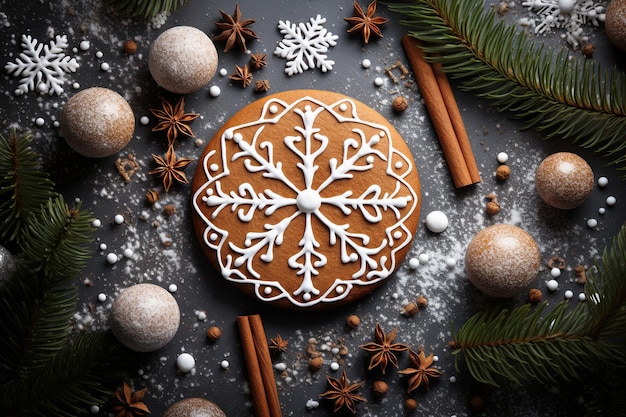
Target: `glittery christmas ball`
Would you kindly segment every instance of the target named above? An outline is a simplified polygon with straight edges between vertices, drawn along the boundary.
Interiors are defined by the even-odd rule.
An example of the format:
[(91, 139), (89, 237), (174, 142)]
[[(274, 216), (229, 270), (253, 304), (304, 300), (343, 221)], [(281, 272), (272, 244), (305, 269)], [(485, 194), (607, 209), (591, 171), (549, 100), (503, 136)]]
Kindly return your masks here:
[(626, 0), (611, 0), (606, 10), (605, 27), (607, 36), (614, 45), (623, 51), (626, 51)]
[(112, 306), (109, 323), (114, 334), (121, 343), (131, 349), (138, 352), (149, 352), (157, 350), (166, 345), (174, 336), (178, 329), (180, 321), (180, 311), (177, 303), (173, 296), (166, 290), (156, 285), (143, 283), (135, 285), (122, 290)]
[(504, 224), (495, 224), (477, 233), (467, 247), (465, 257), (465, 267), (468, 279), (482, 292), (493, 297), (504, 298), (512, 297), (526, 291), (530, 285), (535, 279), (540, 267), (540, 254), (538, 246), (532, 236), (522, 229), (516, 226)]
[(186, 94), (194, 92), (206, 85), (215, 74), (218, 63), (218, 56), (216, 48), (210, 38), (203, 32), (196, 28), (188, 26), (177, 26), (164, 31), (153, 43), (149, 53), (148, 64), (150, 73), (159, 86), (171, 92), (179, 94)]
[(584, 159), (575, 154), (567, 152), (559, 152), (549, 156), (542, 161), (537, 169), (535, 176), (535, 185), (540, 197), (549, 205), (561, 209), (572, 209), (582, 205), (592, 192), (594, 185), (594, 176), (591, 168)]
[(14, 271), (16, 266), (14, 258), (10, 251), (3, 246), (0, 245), (0, 286), (5, 282), (6, 282), (11, 275)]
[(110, 156), (118, 152), (126, 146), (133, 136), (135, 125), (135, 119), (133, 111), (127, 101), (119, 94), (107, 88), (93, 87), (81, 91), (68, 100), (61, 114), (61, 134), (72, 149), (84, 156), (98, 158)]
[(201, 398), (188, 398), (177, 402), (173, 405), (165, 412), (164, 417), (226, 417), (226, 414), (221, 409), (221, 408), (211, 401)]

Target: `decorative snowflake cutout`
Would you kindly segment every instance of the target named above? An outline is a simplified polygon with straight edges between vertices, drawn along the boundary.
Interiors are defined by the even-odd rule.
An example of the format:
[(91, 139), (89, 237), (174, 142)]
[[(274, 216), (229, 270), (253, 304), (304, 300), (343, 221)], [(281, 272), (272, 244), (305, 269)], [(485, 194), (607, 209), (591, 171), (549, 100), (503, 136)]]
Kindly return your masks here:
[(23, 51), (14, 62), (8, 62), (4, 67), (6, 71), (17, 77), (22, 76), (18, 88), (14, 91), (15, 95), (21, 95), (28, 92), (37, 90), (41, 93), (55, 94), (59, 95), (63, 92), (64, 76), (66, 72), (75, 72), (79, 65), (75, 59), (65, 55), (64, 51), (68, 46), (67, 37), (58, 35), (47, 45), (40, 43), (29, 35), (22, 35), (21, 44)]
[[(227, 128), (221, 136), (219, 144), (205, 155), (201, 167), (207, 181), (198, 188), (193, 197), (194, 208), (205, 227), (202, 234), (204, 244), (215, 252), (219, 268), (226, 279), (236, 283), (253, 285), (255, 296), (266, 301), (286, 300), (297, 306), (304, 307), (344, 299), (352, 289), (378, 283), (389, 276), (397, 266), (396, 253), (411, 244), (413, 233), (405, 223), (418, 207), (418, 197), (407, 177), (416, 174), (410, 157), (396, 149), (389, 128), (358, 119), (353, 101), (345, 99), (330, 105), (311, 97), (304, 97), (289, 104), (276, 98), (265, 103), (260, 120)], [(293, 123), (292, 135), (284, 135), (279, 124)]]
[(567, 42), (574, 48), (578, 48), (583, 43), (589, 39), (584, 33), (583, 25), (588, 24), (598, 27), (600, 23), (605, 20), (605, 7), (596, 1), (588, 0), (533, 0), (522, 2), (522, 7), (527, 7), (538, 14), (539, 19), (533, 23), (535, 27), (535, 33), (543, 34), (553, 29), (564, 29)]
[(281, 33), (284, 37), (277, 47), (274, 53), (279, 56), (288, 60), (284, 71), (290, 76), (316, 67), (325, 72), (332, 69), (335, 62), (328, 59), (326, 53), (331, 46), (335, 46), (338, 36), (331, 33), (322, 26), (327, 21), (318, 14), (315, 18), (311, 18), (308, 23), (300, 23), (297, 25), (288, 21), (279, 21), (278, 27)]

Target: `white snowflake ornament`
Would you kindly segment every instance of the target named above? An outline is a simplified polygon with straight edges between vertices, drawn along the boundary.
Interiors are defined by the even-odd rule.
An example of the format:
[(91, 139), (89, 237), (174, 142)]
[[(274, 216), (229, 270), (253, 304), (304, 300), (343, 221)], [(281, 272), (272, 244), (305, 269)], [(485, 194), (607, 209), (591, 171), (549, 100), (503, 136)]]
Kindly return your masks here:
[(51, 95), (55, 94), (60, 95), (63, 91), (65, 73), (76, 71), (79, 65), (75, 58), (65, 55), (64, 51), (68, 46), (67, 37), (63, 35), (58, 35), (47, 45), (40, 43), (30, 35), (22, 35), (21, 44), (23, 51), (14, 62), (8, 62), (4, 68), (8, 73), (21, 78), (18, 87), (15, 91), (15, 95), (21, 95), (36, 90), (43, 94), (47, 93)]
[(314, 68), (320, 68), (324, 73), (332, 69), (335, 61), (328, 59), (326, 53), (330, 47), (335, 46), (338, 36), (333, 34), (322, 26), (327, 21), (318, 14), (315, 18), (311, 18), (309, 22), (296, 24), (289, 21), (279, 21), (278, 27), (281, 33), (284, 37), (275, 50), (274, 54), (288, 60), (285, 69), (285, 73), (290, 76)]

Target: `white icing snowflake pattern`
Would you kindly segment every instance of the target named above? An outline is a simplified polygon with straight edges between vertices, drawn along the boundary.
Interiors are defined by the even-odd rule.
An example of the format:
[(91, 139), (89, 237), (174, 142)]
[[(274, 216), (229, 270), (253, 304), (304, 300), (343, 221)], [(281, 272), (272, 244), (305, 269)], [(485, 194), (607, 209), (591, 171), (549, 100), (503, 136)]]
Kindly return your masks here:
[(590, 24), (597, 27), (605, 20), (605, 7), (596, 1), (590, 0), (534, 0), (522, 2), (522, 6), (536, 12), (540, 19), (532, 22), (535, 28), (535, 33), (543, 34), (553, 29), (564, 29), (566, 41), (574, 48), (578, 48), (582, 44), (588, 41), (588, 36), (585, 35), (583, 25)]
[(285, 73), (290, 76), (303, 72), (308, 69), (319, 68), (324, 72), (331, 71), (335, 62), (327, 57), (326, 53), (330, 47), (335, 46), (338, 36), (333, 34), (322, 26), (327, 21), (318, 14), (315, 18), (311, 18), (309, 22), (296, 24), (289, 21), (279, 21), (278, 27), (284, 38), (278, 45), (274, 52), (278, 56), (287, 59)]
[(55, 94), (60, 95), (63, 91), (65, 73), (76, 71), (79, 65), (75, 58), (65, 55), (64, 51), (68, 46), (67, 36), (63, 35), (58, 35), (47, 45), (40, 43), (30, 35), (22, 35), (21, 44), (23, 51), (14, 62), (8, 62), (4, 67), (7, 72), (17, 77), (22, 77), (14, 95), (21, 95), (36, 90), (43, 94), (47, 93), (51, 95)]
[[(305, 97), (290, 104), (276, 99), (266, 102), (260, 120), (226, 129), (220, 139), (220, 150), (209, 151), (201, 163), (207, 181), (194, 193), (193, 202), (196, 213), (206, 225), (203, 235), (204, 243), (216, 252), (222, 275), (232, 282), (254, 284), (256, 296), (269, 302), (287, 298), (293, 305), (304, 307), (345, 298), (353, 287), (375, 284), (388, 277), (396, 267), (395, 253), (411, 243), (413, 232), (404, 224), (418, 206), (418, 195), (405, 179), (410, 175), (416, 175), (410, 158), (393, 147), (390, 131), (384, 126), (358, 119), (353, 101), (348, 99), (329, 105), (310, 97)], [(259, 274), (257, 264), (268, 265), (276, 258), (286, 261), (298, 284), (289, 291), (279, 282)], [(350, 269), (340, 270), (329, 288), (317, 288), (315, 279), (330, 262), (324, 251), (338, 253), (341, 264)], [(294, 134), (277, 139), (271, 128), (282, 119), (300, 121), (301, 125), (294, 126)], [(365, 234), (346, 223), (349, 215), (370, 226), (374, 234)], [(349, 137), (327, 136), (340, 122), (354, 126), (346, 133)], [(274, 157), (278, 147), (288, 150), (295, 160), (285, 164)], [(392, 177), (396, 186), (388, 191), (375, 180), (382, 175)], [(230, 179), (230, 165), (236, 163), (247, 172)], [(341, 157), (330, 157), (324, 154), (330, 146), (341, 148)], [(234, 230), (228, 226), (234, 221), (242, 222), (243, 230)], [(288, 233), (297, 245), (281, 245)], [(257, 186), (244, 181), (255, 176)], [(208, 206), (212, 211), (206, 216), (201, 206)]]

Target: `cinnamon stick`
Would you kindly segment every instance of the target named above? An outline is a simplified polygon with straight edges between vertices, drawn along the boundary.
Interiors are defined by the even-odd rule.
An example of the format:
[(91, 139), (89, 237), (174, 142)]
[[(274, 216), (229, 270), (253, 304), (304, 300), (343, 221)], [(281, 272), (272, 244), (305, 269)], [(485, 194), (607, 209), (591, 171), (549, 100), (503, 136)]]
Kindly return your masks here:
[(281, 417), (282, 413), (280, 407), (277, 388), (275, 383), (273, 370), (267, 341), (261, 320), (260, 315), (254, 315), (250, 316), (241, 316), (237, 318), (237, 322), (241, 339), (242, 346), (247, 369), (254, 410), (256, 417)]
[(459, 188), (480, 182), (480, 176), (458, 106), (447, 78), (440, 67), (434, 67), (424, 59), (425, 55), (419, 46), (417, 40), (406, 35), (402, 39), (402, 43), (413, 71), (445, 157), (455, 187)]

